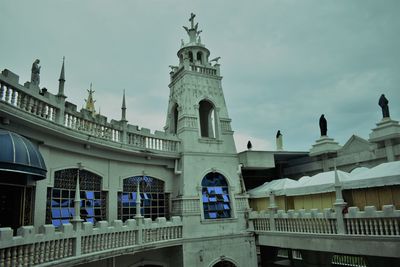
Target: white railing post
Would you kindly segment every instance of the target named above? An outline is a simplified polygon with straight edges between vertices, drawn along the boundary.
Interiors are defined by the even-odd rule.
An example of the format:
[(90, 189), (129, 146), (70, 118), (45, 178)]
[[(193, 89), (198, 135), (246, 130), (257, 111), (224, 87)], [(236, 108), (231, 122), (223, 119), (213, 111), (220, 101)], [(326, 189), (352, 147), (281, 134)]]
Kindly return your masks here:
[(340, 234), (346, 234), (346, 228), (345, 228), (343, 212), (344, 206), (345, 208), (347, 204), (344, 200), (342, 194), (342, 188), (338, 175), (336, 167), (336, 163), (334, 167), (335, 171), (335, 191), (336, 199), (334, 205), (336, 215), (337, 233)]
[(73, 256), (77, 256), (81, 255), (81, 229), (82, 221), (83, 221), (80, 216), (80, 204), (81, 200), (80, 198), (79, 173), (82, 168), (81, 163), (78, 163), (78, 170), (77, 177), (75, 194), (74, 203), (74, 215), (72, 220), (71, 220), (74, 230), (76, 234), (75, 239), (73, 250)]
[(137, 223), (138, 228), (137, 241), (137, 242), (139, 245), (143, 243), (143, 217), (141, 214), (141, 207), (140, 188), (140, 182), (139, 180), (137, 184), (136, 201), (136, 212), (135, 219)]
[(269, 193), (269, 208), (268, 206), (269, 211), (269, 215), (270, 229), (271, 231), (275, 231), (276, 229), (275, 220), (275, 216), (277, 209), (277, 207), (275, 203), (275, 196), (273, 191), (272, 191), (270, 192)]

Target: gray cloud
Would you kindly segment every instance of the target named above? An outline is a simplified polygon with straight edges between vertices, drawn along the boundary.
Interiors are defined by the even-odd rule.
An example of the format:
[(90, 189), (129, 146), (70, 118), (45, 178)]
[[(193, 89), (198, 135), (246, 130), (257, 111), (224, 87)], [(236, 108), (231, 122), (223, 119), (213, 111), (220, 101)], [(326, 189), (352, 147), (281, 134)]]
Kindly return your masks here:
[(328, 134), (343, 145), (353, 133), (366, 138), (381, 116), (377, 101), (381, 93), (385, 93), (390, 102), (391, 115), (395, 119), (400, 119), (399, 102), (400, 39), (399, 35), (400, 19), (397, 13), (400, 8), (399, 1), (344, 1), (340, 2), (300, 1), (254, 1), (250, 4), (234, 1), (203, 1), (189, 4), (185, 1), (56, 1), (5, 1), (0, 2), (0, 31), (2, 35), (0, 43), (0, 68), (8, 68), (20, 75), (21, 83), (29, 79), (30, 67), (35, 58), (40, 58), (42, 66), (41, 84), (55, 93), (62, 57), (66, 55), (66, 92), (68, 100), (82, 106), (89, 84), (93, 82), (97, 107), (110, 118), (119, 119), (122, 91), (126, 88), (129, 123), (157, 130), (164, 126), (169, 90), (168, 65), (177, 63), (176, 53), (179, 48), (180, 38), (187, 38), (181, 26), (187, 24), (189, 12), (195, 12), (203, 32), (202, 39), (214, 56), (221, 56), (223, 85), (229, 111), (237, 137), (239, 150), (244, 149), (246, 137), (253, 140), (254, 149), (273, 149), (275, 132), (280, 128), (284, 135), (285, 148), (289, 150), (308, 150), (319, 136), (318, 121), (320, 114), (325, 113), (328, 120)]

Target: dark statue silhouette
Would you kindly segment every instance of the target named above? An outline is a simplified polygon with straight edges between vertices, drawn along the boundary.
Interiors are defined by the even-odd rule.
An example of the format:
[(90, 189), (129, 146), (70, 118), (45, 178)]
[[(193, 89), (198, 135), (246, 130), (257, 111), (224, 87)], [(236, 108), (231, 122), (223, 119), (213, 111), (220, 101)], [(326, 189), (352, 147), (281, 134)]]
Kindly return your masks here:
[(324, 114), (322, 114), (319, 120), (319, 126), (320, 128), (321, 136), (327, 136), (327, 121), (324, 116)]
[(382, 94), (380, 98), (378, 103), (381, 108), (382, 108), (382, 112), (383, 118), (388, 118), (390, 117), (388, 104), (389, 102), (386, 98), (384, 94)]

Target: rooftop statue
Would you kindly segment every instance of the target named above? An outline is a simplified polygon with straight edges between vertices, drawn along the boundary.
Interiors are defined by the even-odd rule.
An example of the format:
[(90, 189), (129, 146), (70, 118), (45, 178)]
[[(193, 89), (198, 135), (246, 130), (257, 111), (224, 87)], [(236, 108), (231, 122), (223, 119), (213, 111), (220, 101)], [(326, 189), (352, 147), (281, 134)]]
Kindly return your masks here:
[(250, 150), (252, 149), (252, 144), (250, 140), (249, 140), (247, 144), (247, 149)]
[(380, 98), (378, 103), (382, 110), (383, 119), (384, 118), (388, 118), (390, 117), (388, 104), (389, 102), (386, 98), (384, 94), (382, 94)]
[(322, 114), (319, 120), (319, 126), (320, 128), (321, 136), (327, 136), (327, 121), (324, 116), (324, 114)]
[(38, 86), (39, 86), (40, 80), (40, 70), (41, 66), (39, 66), (40, 60), (38, 59), (36, 59), (32, 65), (31, 74), (31, 84)]

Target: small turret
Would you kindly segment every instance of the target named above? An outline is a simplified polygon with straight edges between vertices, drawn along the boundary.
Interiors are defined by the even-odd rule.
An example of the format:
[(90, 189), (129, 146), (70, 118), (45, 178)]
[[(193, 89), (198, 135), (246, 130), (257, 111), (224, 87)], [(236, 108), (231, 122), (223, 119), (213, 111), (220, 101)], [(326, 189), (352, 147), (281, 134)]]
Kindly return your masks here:
[(61, 70), (60, 77), (58, 81), (59, 81), (59, 85), (58, 92), (57, 96), (61, 97), (65, 97), (66, 99), (66, 96), (64, 94), (65, 75), (64, 65), (65, 61), (65, 57), (63, 57), (63, 61)]

